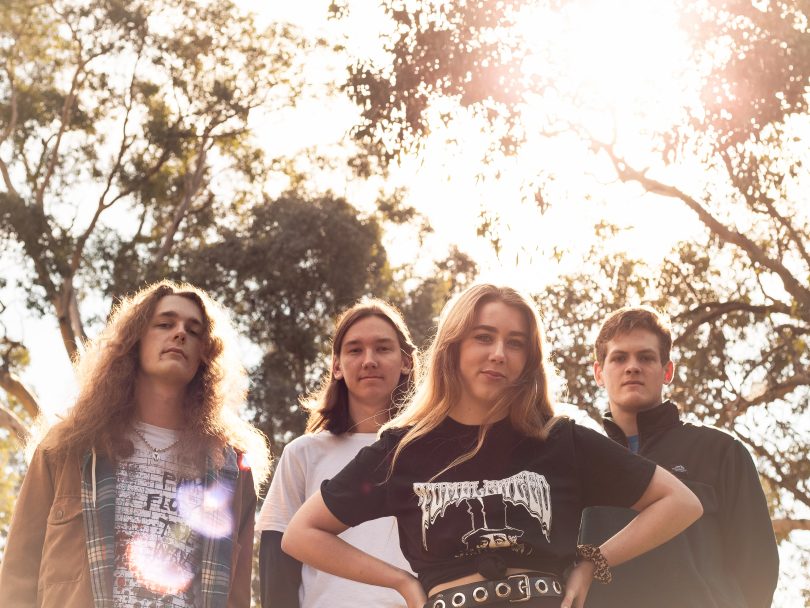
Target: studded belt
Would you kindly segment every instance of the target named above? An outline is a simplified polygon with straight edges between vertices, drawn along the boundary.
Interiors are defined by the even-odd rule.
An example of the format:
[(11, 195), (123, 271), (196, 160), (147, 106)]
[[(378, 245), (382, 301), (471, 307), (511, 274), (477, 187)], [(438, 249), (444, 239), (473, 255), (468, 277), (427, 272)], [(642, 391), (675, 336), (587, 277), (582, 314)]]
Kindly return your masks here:
[(423, 608), (458, 608), (481, 605), (497, 602), (508, 602), (513, 603), (526, 601), (534, 597), (562, 597), (563, 587), (559, 580), (556, 576), (533, 573), (524, 573), (512, 575), (503, 579), (481, 581), (457, 586), (446, 589), (430, 597)]

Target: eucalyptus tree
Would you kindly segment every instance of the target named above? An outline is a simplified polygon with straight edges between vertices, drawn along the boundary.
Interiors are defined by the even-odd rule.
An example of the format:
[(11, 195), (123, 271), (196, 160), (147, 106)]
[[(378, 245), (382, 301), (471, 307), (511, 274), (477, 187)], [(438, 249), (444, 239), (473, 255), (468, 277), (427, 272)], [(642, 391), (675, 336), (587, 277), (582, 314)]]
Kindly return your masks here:
[[(294, 66), (301, 42), (294, 32), (281, 24), (260, 31), (251, 15), (241, 11), (229, 0), (130, 0), (57, 1), (19, 0), (0, 7), (0, 232), (7, 265), (18, 262), (9, 283), (26, 291), (28, 308), (56, 320), (66, 354), (73, 360), (82, 348), (90, 313), (82, 308), (87, 296), (116, 296), (194, 261), (177, 259), (177, 244), (208, 240), (233, 209), (259, 197), (260, 179), (267, 166), (251, 132), (249, 117), (257, 107), (271, 110), (293, 100), (301, 82)], [(35, 398), (17, 378), (20, 367), (17, 345), (8, 343), (1, 352), (0, 385), (33, 416), (39, 411)]]

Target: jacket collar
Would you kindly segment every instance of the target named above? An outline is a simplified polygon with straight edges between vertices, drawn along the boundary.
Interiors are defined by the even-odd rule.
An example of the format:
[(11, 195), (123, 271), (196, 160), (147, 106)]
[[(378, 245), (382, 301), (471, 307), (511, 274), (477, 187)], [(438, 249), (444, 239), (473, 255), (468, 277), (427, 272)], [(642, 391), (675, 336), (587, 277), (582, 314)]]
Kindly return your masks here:
[[(655, 407), (638, 413), (637, 418), (640, 446), (651, 436), (680, 424), (680, 413), (676, 404), (668, 400)], [(606, 412), (603, 417), (603, 425), (608, 436), (615, 441), (623, 445), (628, 446), (627, 439), (623, 431), (612, 419), (611, 412)]]

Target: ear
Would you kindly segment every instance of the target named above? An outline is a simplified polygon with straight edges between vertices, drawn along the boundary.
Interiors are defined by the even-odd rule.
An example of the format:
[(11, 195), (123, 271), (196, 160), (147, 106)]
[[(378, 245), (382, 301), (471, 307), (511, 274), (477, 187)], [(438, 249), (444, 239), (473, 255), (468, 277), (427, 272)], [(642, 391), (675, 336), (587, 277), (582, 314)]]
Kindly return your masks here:
[(664, 366), (664, 384), (669, 385), (674, 378), (674, 364), (671, 360)]
[(401, 374), (406, 375), (410, 374), (413, 368), (413, 364), (412, 359), (410, 355), (406, 355), (403, 353), (401, 368)]
[(333, 378), (337, 380), (343, 379), (343, 373), (340, 367), (340, 363), (339, 358), (336, 357), (333, 361), (332, 372)]
[(595, 361), (593, 365), (593, 374), (598, 386), (600, 387), (604, 387), (604, 381), (601, 367), (598, 361)]

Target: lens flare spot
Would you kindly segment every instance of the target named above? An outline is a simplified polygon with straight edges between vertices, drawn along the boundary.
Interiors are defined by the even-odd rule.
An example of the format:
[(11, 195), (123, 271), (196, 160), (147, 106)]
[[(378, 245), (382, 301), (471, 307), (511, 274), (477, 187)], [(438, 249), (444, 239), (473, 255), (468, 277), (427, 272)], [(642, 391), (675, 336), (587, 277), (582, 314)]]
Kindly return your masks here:
[(194, 577), (194, 573), (173, 557), (169, 549), (144, 538), (133, 537), (127, 549), (127, 558), (130, 570), (137, 581), (148, 590), (161, 595), (177, 595), (188, 589)]
[(232, 528), (233, 519), (231, 507), (233, 492), (233, 487), (229, 484), (218, 482), (200, 491), (199, 486), (190, 483), (180, 485), (177, 492), (179, 514), (191, 529), (210, 538), (222, 538), (229, 534)]

